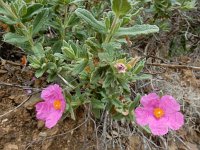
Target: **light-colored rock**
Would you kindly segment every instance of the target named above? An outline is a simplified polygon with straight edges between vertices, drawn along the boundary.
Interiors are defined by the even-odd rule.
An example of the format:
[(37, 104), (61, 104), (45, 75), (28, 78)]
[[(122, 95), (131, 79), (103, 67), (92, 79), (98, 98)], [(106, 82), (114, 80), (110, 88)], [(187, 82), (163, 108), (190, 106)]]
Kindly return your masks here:
[(38, 121), (37, 125), (38, 129), (40, 129), (44, 127), (44, 121)]
[(19, 149), (17, 145), (15, 145), (17, 144), (7, 143), (4, 145), (4, 149), (2, 150), (18, 150)]
[(39, 135), (41, 137), (47, 137), (47, 133), (45, 132), (40, 132)]

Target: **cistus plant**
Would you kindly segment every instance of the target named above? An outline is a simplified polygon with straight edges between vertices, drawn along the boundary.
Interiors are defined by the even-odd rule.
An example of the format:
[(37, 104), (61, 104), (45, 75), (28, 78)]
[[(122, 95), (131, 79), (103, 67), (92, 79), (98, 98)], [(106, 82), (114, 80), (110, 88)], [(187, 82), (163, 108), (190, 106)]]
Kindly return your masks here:
[[(135, 83), (137, 80), (150, 79), (150, 75), (141, 73), (145, 63), (145, 59), (141, 59), (136, 56), (131, 56), (123, 47), (130, 44), (127, 37), (135, 37), (141, 35), (145, 35), (159, 32), (159, 28), (155, 25), (145, 24), (135, 24), (133, 18), (140, 13), (134, 9), (139, 4), (135, 1), (121, 0), (99, 1), (63, 0), (39, 0), (31, 1), (19, 0), (8, 2), (0, 0), (0, 20), (6, 23), (10, 26), (10, 32), (4, 33), (4, 41), (20, 48), (27, 53), (30, 66), (35, 69), (35, 76), (39, 78), (44, 75), (47, 75), (47, 81), (59, 83), (62, 86), (64, 98), (63, 97), (59, 85), (51, 85), (44, 90), (41, 96), (44, 101), (36, 104), (37, 118), (46, 121), (46, 126), (50, 128), (56, 124), (62, 114), (65, 107), (64, 99), (66, 100), (66, 110), (75, 120), (74, 110), (85, 104), (90, 104), (93, 115), (99, 118), (103, 111), (110, 114), (115, 119), (124, 119), (128, 121), (134, 121), (134, 109), (138, 106), (140, 98), (139, 92), (135, 98), (131, 97), (130, 85)], [(57, 120), (51, 120), (56, 113)], [(57, 97), (52, 98), (54, 92)], [(49, 110), (44, 106), (49, 105)]]

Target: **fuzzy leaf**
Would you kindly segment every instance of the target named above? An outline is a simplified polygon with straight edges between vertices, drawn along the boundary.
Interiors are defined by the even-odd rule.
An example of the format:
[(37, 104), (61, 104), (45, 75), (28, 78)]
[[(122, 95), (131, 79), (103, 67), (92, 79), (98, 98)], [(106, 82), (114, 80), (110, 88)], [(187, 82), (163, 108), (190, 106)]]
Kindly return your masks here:
[(36, 79), (37, 78), (38, 78), (42, 76), (46, 70), (46, 68), (42, 68), (44, 69), (40, 69), (35, 72)]
[(155, 25), (152, 25), (145, 24), (141, 25), (134, 25), (133, 27), (125, 28), (119, 28), (118, 32), (115, 33), (115, 36), (119, 37), (120, 36), (127, 36), (125, 35), (130, 36), (135, 36), (145, 34), (147, 34), (159, 32), (159, 28)]
[(132, 80), (136, 81), (137, 80), (142, 80), (151, 79), (152, 77), (152, 75), (148, 74), (143, 74), (139, 76), (133, 76)]
[(77, 16), (84, 20), (84, 21), (92, 27), (97, 31), (103, 33), (105, 32), (105, 28), (103, 24), (102, 23), (102, 22), (96, 20), (92, 14), (88, 11), (84, 9), (78, 8), (75, 12)]
[(13, 33), (6, 33), (4, 36), (4, 41), (11, 44), (21, 44), (27, 41), (28, 41), (27, 37), (23, 36)]
[(35, 56), (37, 56), (39, 58), (45, 57), (44, 51), (43, 47), (41, 43), (39, 43), (35, 44), (35, 45), (32, 49), (33, 52)]
[(129, 12), (132, 7), (131, 6), (130, 2), (127, 0), (112, 0), (112, 9), (118, 17), (125, 15)]
[(49, 11), (48, 9), (45, 9), (37, 15), (33, 23), (33, 35), (39, 32), (44, 25), (44, 24), (46, 21), (48, 17)]
[(23, 19), (31, 18), (33, 16), (41, 12), (43, 7), (43, 5), (41, 4), (36, 3), (31, 5), (27, 8), (27, 12), (23, 17)]
[(143, 60), (139, 62), (136, 66), (136, 68), (135, 66), (132, 72), (134, 76), (135, 75), (141, 72), (144, 67), (145, 63), (145, 60)]
[(87, 59), (83, 59), (79, 61), (77, 61), (77, 63), (73, 69), (72, 74), (75, 75), (76, 75), (83, 71), (87, 64), (88, 64), (88, 60)]

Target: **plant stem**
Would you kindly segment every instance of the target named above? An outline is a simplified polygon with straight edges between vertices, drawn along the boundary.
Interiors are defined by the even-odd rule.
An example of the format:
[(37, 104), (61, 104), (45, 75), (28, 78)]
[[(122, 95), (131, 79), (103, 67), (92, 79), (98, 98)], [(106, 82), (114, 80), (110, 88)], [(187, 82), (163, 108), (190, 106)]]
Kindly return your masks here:
[(111, 40), (115, 30), (117, 23), (119, 18), (116, 16), (115, 17), (113, 21), (111, 26), (110, 31), (105, 40), (106, 43), (109, 43)]
[(62, 40), (65, 40), (65, 37), (67, 26), (66, 27), (67, 16), (68, 18), (67, 14), (68, 16), (67, 12), (68, 6), (69, 5), (65, 4), (64, 9), (64, 18), (62, 27), (62, 31), (61, 36)]
[(68, 86), (73, 89), (75, 89), (75, 87), (68, 82), (68, 81), (63, 78), (65, 77), (63, 77), (59, 74), (58, 73), (58, 77)]
[(27, 35), (25, 35), (28, 39), (29, 42), (32, 48), (34, 46), (34, 42), (32, 36), (29, 32), (26, 26), (21, 22), (19, 24), (21, 28), (22, 26), (23, 30), (24, 28), (27, 33)]

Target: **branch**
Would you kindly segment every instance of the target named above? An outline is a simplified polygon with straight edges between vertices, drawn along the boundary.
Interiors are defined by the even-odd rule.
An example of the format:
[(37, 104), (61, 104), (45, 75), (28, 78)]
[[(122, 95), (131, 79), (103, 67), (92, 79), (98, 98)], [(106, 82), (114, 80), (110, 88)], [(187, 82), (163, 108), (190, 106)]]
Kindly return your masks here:
[(58, 73), (58, 77), (68, 86), (73, 89), (75, 89), (75, 87), (68, 82), (68, 81), (63, 78), (65, 77), (63, 77), (59, 74)]
[(1, 85), (4, 86), (9, 86), (21, 88), (25, 90), (31, 90), (40, 91), (43, 89), (38, 88), (34, 88), (32, 87), (19, 85), (12, 83), (10, 83), (0, 82), (0, 87)]
[(177, 69), (188, 69), (193, 70), (200, 71), (200, 67), (192, 66), (183, 65), (169, 64), (165, 64), (151, 63), (147, 63), (146, 65), (152, 66), (156, 66), (165, 67)]

